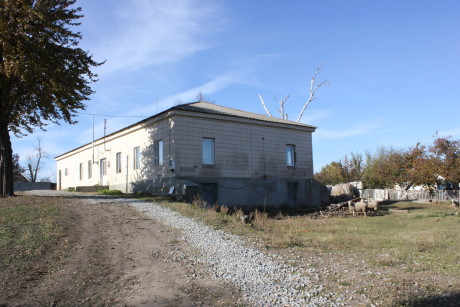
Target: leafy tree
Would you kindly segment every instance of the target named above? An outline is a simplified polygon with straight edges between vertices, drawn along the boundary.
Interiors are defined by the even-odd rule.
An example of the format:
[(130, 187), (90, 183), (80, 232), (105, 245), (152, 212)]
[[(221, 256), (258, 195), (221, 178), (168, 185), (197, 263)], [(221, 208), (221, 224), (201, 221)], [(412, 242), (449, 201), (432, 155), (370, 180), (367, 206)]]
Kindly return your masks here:
[(344, 170), (341, 162), (339, 161), (337, 162), (332, 162), (322, 167), (321, 171), (319, 173), (315, 174), (315, 179), (325, 184), (332, 185), (333, 185), (345, 182)]
[(33, 132), (36, 127), (43, 129), (49, 122), (58, 123), (62, 120), (71, 124), (76, 123), (73, 119), (75, 112), (85, 108), (84, 102), (93, 92), (90, 87), (91, 83), (96, 81), (97, 75), (92, 73), (91, 68), (103, 64), (95, 62), (89, 53), (78, 47), (81, 36), (80, 32), (73, 32), (74, 27), (80, 24), (76, 21), (81, 17), (81, 8), (73, 6), (77, 0), (0, 0), (0, 196), (4, 197), (13, 194), (13, 161), (10, 132), (18, 136)]
[(453, 184), (458, 188), (458, 184), (460, 181), (460, 140), (453, 140), (452, 137), (437, 137), (429, 148), (430, 153), (433, 155), (433, 163), (434, 167), (437, 171), (437, 175), (441, 176), (447, 181)]
[(437, 180), (438, 173), (433, 159), (427, 150), (427, 146), (417, 143), (415, 147), (409, 149), (406, 154), (405, 160), (406, 164), (405, 166), (408, 172), (408, 182), (410, 182), (414, 185), (421, 185), (427, 188), (430, 188), (436, 184)]
[(361, 181), (363, 174), (363, 166), (364, 168), (363, 158), (362, 154), (356, 153), (351, 153), (349, 158), (347, 154), (341, 162), (345, 179), (345, 182)]
[(366, 164), (363, 177), (366, 187), (371, 188), (392, 188), (397, 185), (404, 189), (408, 189), (414, 184), (410, 179), (409, 172), (410, 166), (409, 168), (407, 157), (407, 152), (403, 150), (397, 150), (390, 147), (389, 148), (381, 147), (376, 152), (374, 155), (367, 153), (366, 156)]
[(325, 184), (333, 185), (341, 183), (356, 181), (360, 181), (363, 173), (363, 156), (358, 153), (351, 153), (350, 157), (349, 159), (347, 154), (342, 160), (338, 161), (332, 162), (323, 167), (322, 167), (321, 171), (315, 174), (315, 179)]
[(26, 180), (26, 179), (23, 174), (25, 172), (25, 168), (24, 168), (20, 165), (19, 160), (20, 156), (17, 154), (13, 154), (13, 180), (16, 182), (21, 182)]

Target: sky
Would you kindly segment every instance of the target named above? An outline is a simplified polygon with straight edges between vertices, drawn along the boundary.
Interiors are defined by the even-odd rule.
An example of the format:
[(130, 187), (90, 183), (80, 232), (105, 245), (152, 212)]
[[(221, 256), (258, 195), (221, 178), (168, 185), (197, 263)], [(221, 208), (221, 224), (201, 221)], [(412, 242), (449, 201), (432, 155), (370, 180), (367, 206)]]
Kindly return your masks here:
[[(87, 103), (87, 109), (77, 116), (78, 124), (49, 125), (46, 132), (38, 130), (25, 137), (12, 139), (14, 153), (18, 153), (24, 165), (39, 137), (48, 156), (39, 175), (56, 181), (56, 169), (54, 157), (91, 141), (94, 117), (96, 139), (104, 134), (104, 118), (110, 133), (172, 107), (178, 103), (194, 102), (199, 92), (216, 104), (256, 113), (265, 114), (257, 95), (262, 94), (269, 109), (274, 113), (278, 100), (290, 95), (285, 105), (288, 118), (295, 121), (309, 94), (310, 80), (318, 66), (323, 63), (317, 81), (329, 80), (330, 85), (319, 88), (316, 99), (307, 108), (301, 121), (319, 128), (313, 135), (313, 156), (315, 173), (328, 163), (339, 160), (349, 153), (373, 152), (379, 147), (407, 148), (418, 143), (431, 143), (435, 134), (460, 138), (460, 2), (456, 0), (359, 1), (263, 0), (135, 0), (78, 0), (84, 16), (78, 29), (84, 36), (79, 47), (90, 52), (96, 61), (107, 61), (95, 70), (100, 80), (92, 86), (95, 92)], [(94, 116), (87, 114), (102, 114), (111, 116)]]

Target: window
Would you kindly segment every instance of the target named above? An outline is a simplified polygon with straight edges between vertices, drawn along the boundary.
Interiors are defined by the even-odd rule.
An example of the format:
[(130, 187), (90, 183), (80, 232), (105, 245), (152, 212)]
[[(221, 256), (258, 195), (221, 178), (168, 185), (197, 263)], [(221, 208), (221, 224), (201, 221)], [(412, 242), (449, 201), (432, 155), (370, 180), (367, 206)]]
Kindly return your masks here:
[(155, 164), (156, 166), (161, 165), (163, 165), (164, 161), (164, 149), (163, 140), (159, 140), (154, 143), (155, 157)]
[(117, 152), (119, 153), (116, 153), (116, 173), (121, 173), (122, 168), (121, 165), (121, 152)]
[(65, 168), (64, 175), (67, 176), (68, 176), (68, 168)]
[(202, 163), (208, 165), (214, 165), (214, 139), (210, 139), (204, 138), (202, 142)]
[(289, 166), (295, 166), (296, 158), (295, 149), (295, 145), (286, 145), (286, 165)]
[(91, 179), (92, 177), (92, 162), (90, 159), (88, 162), (88, 179)]
[(135, 147), (134, 150), (134, 156), (133, 165), (134, 169), (140, 169), (140, 147)]
[(80, 163), (79, 168), (79, 177), (81, 181), (83, 178), (83, 163)]

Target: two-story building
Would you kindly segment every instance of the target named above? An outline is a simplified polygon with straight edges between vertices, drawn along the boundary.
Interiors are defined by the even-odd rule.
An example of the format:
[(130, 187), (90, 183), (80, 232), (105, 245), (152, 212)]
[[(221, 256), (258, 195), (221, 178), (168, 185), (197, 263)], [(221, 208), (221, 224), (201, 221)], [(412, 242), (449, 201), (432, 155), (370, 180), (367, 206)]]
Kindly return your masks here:
[(58, 189), (82, 186), (100, 185), (127, 192), (148, 192), (154, 194), (163, 194), (172, 193), (186, 196), (189, 199), (198, 193), (210, 204), (216, 202), (228, 206), (247, 207), (263, 206), (300, 208), (319, 205), (319, 184), (313, 180), (312, 135), (316, 128), (309, 125), (234, 109), (204, 102), (197, 102), (188, 104), (179, 105), (56, 157), (57, 167)]

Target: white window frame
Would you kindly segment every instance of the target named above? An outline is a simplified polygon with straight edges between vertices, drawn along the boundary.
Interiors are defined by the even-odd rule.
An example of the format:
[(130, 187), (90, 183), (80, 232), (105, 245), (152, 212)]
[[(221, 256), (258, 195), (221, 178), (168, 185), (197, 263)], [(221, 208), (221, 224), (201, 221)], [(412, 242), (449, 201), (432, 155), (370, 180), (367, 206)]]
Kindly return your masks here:
[(79, 179), (80, 181), (83, 180), (83, 163), (80, 163), (79, 166)]
[(285, 148), (286, 166), (291, 166), (291, 167), (295, 166), (296, 160), (296, 156), (295, 145), (289, 144), (287, 144)]
[(90, 159), (88, 162), (88, 179), (91, 179), (92, 177), (92, 162)]
[(133, 169), (135, 170), (140, 169), (140, 147), (138, 146), (133, 148)]
[(117, 152), (119, 153), (116, 153), (116, 174), (121, 173), (122, 169), (121, 154), (121, 152)]
[(205, 165), (215, 165), (215, 140), (211, 138), (203, 138), (202, 141), (202, 164)]
[(164, 163), (164, 144), (163, 140), (159, 140), (154, 143), (155, 156), (155, 166), (163, 165)]

